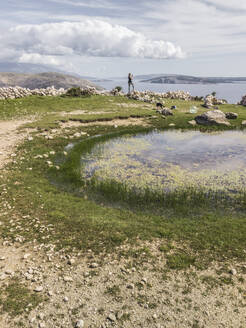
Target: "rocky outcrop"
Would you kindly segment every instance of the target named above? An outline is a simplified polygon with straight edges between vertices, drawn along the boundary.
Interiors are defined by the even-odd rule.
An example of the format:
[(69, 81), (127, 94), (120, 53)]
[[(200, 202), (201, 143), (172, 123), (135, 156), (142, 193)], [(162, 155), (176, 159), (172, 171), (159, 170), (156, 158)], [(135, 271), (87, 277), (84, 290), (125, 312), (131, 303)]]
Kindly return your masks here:
[(230, 123), (226, 118), (226, 114), (219, 110), (214, 110), (212, 111), (208, 111), (202, 114), (195, 117), (195, 120), (197, 124), (204, 125), (224, 125), (229, 126), (230, 124)]
[(213, 95), (209, 95), (205, 98), (203, 106), (208, 109), (213, 108), (213, 106), (225, 104), (227, 103), (227, 101), (222, 99), (218, 99), (214, 96)]

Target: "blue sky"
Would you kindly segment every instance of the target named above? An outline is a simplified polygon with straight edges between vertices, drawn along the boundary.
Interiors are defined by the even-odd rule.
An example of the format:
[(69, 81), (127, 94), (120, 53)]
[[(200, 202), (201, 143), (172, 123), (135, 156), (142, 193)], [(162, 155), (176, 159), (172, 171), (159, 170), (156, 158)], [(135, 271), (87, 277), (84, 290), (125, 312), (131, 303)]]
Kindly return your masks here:
[(49, 64), (63, 70), (74, 72), (84, 75), (102, 77), (119, 76), (126, 75), (130, 70), (134, 74), (163, 73), (175, 73), (205, 76), (246, 76), (245, 56), (246, 52), (246, 0), (169, 0), (127, 1), (97, 0), (93, 1), (73, 0), (10, 0), (0, 4), (0, 39), (1, 45), (0, 62), (8, 61), (37, 64)]

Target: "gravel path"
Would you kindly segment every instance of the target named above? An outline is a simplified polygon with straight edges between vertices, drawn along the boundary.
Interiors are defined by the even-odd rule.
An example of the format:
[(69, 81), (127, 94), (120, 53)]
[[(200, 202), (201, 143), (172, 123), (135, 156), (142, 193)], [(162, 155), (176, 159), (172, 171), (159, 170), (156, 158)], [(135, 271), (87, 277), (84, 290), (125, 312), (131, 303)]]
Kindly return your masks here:
[(10, 158), (15, 156), (14, 151), (14, 149), (19, 142), (25, 138), (28, 134), (27, 130), (19, 132), (18, 129), (23, 125), (31, 121), (29, 120), (18, 120), (14, 121), (0, 121), (0, 170), (10, 159)]

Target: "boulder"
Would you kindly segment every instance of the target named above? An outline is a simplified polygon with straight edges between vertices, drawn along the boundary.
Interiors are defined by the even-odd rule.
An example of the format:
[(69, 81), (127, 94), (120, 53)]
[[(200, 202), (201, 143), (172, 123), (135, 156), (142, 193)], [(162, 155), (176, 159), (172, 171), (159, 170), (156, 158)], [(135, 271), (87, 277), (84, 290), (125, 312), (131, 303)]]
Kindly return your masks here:
[(237, 119), (238, 115), (237, 113), (232, 112), (228, 112), (226, 113), (225, 114), (227, 119)]
[(164, 108), (161, 110), (161, 114), (165, 116), (173, 115), (172, 109), (171, 111), (169, 108)]
[(229, 126), (230, 124), (228, 120), (227, 122), (226, 116), (222, 111), (218, 110), (211, 110), (213, 111), (208, 111), (202, 114), (195, 117), (195, 120), (197, 124), (204, 125), (224, 125)]

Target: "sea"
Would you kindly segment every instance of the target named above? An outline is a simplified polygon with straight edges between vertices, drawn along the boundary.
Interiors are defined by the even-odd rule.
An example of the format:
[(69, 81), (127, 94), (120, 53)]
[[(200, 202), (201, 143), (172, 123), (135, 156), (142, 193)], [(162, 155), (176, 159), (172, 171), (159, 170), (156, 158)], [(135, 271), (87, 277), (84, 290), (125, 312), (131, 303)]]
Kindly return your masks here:
[[(246, 82), (242, 83), (236, 83), (202, 84), (160, 84), (154, 83), (142, 82), (134, 80), (135, 90), (142, 91), (148, 90), (158, 92), (163, 92), (180, 90), (187, 91), (193, 96), (205, 96), (212, 93), (212, 92), (216, 92), (216, 97), (222, 99), (226, 99), (228, 103), (235, 104), (239, 102), (246, 93)], [(121, 86), (124, 92), (128, 91), (127, 79), (116, 79), (118, 80), (102, 81), (104, 80), (95, 82), (97, 84), (108, 90), (110, 90), (117, 86)]]

